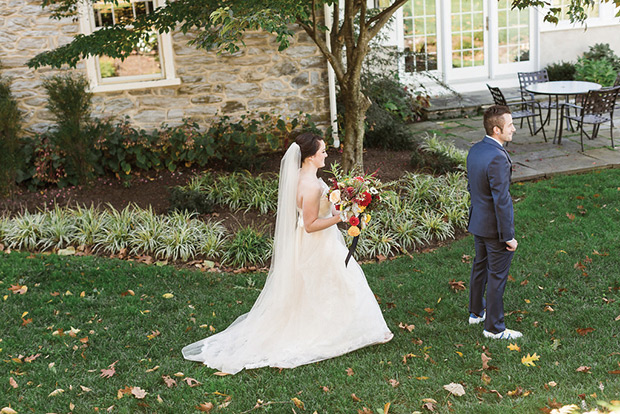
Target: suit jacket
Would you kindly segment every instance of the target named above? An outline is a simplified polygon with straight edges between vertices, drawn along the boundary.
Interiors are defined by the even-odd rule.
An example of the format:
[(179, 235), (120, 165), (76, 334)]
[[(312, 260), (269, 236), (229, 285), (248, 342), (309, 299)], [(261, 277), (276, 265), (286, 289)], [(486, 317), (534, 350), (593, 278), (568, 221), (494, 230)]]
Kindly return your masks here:
[(511, 179), (512, 165), (510, 158), (504, 147), (487, 135), (485, 138), (472, 146), (467, 157), (468, 187), (471, 199), (468, 229), (472, 234), (487, 238), (496, 238), (500, 241), (505, 242), (514, 238), (514, 214), (512, 201), (509, 189)]

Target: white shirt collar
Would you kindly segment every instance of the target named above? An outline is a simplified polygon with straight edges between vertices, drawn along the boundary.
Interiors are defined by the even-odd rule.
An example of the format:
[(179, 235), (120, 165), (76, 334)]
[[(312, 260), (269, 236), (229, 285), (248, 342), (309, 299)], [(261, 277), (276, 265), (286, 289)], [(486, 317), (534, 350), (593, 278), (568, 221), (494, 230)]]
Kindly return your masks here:
[(488, 135), (485, 136), (488, 137), (488, 138), (493, 140), (498, 143), (502, 148), (503, 146), (503, 144), (498, 140)]

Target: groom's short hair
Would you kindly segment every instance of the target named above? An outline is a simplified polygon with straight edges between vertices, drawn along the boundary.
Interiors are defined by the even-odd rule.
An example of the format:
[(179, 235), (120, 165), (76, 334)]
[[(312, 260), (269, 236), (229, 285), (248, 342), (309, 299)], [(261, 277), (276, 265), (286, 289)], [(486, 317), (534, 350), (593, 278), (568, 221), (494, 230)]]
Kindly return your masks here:
[(502, 130), (504, 126), (504, 119), (503, 115), (511, 113), (510, 109), (506, 106), (498, 105), (493, 105), (487, 109), (484, 113), (483, 120), (483, 124), (487, 135), (492, 136), (493, 134), (493, 128), (496, 126)]

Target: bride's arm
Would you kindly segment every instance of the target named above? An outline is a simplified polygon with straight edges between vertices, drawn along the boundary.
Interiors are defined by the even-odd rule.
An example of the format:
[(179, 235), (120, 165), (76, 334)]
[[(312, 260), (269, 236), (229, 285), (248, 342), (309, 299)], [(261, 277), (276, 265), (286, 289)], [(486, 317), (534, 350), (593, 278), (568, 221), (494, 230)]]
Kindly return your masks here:
[(318, 216), (320, 205), (321, 190), (320, 186), (310, 188), (304, 187), (300, 188), (302, 195), (302, 209), (304, 225), (306, 232), (310, 233), (323, 230), (341, 221), (340, 216), (338, 215), (327, 218), (319, 218)]

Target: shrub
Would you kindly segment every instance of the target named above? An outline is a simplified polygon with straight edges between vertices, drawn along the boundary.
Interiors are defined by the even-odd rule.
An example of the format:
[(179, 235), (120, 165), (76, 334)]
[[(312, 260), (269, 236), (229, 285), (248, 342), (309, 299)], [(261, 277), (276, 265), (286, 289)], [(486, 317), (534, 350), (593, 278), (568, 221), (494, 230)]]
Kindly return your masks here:
[(200, 190), (187, 189), (180, 187), (172, 187), (169, 189), (170, 211), (185, 211), (196, 212), (200, 214), (208, 214), (214, 212), (215, 203), (210, 194)]
[(19, 139), (19, 135), (21, 128), (21, 115), (18, 108), (17, 103), (11, 93), (9, 80), (0, 78), (0, 195), (5, 195), (10, 192), (16, 180), (19, 160), (18, 154), (20, 146)]
[(605, 87), (613, 85), (617, 75), (617, 72), (612, 61), (606, 58), (594, 59), (584, 57), (580, 57), (575, 67), (576, 70), (575, 79), (585, 81), (598, 83)]
[(607, 59), (613, 64), (614, 70), (620, 71), (620, 57), (618, 57), (610, 47), (610, 45), (608, 44), (599, 43), (589, 47), (589, 50), (583, 54), (584, 58), (592, 60), (596, 60)]
[(55, 129), (49, 133), (49, 138), (53, 144), (66, 153), (65, 168), (68, 180), (73, 184), (84, 183), (92, 174), (93, 153), (94, 145), (92, 134), (88, 132), (87, 126), (90, 121), (90, 112), (92, 104), (92, 94), (87, 92), (88, 82), (85, 77), (78, 75), (59, 75), (47, 79), (42, 83), (49, 96), (47, 107), (56, 119)]
[(549, 65), (544, 68), (547, 70), (550, 81), (573, 80), (575, 79), (575, 64), (571, 62), (563, 62), (558, 63), (554, 63)]

